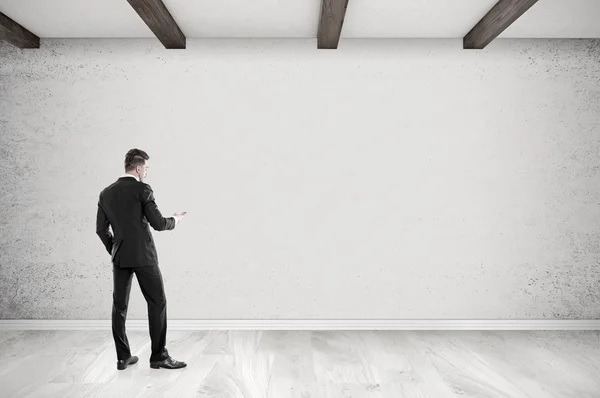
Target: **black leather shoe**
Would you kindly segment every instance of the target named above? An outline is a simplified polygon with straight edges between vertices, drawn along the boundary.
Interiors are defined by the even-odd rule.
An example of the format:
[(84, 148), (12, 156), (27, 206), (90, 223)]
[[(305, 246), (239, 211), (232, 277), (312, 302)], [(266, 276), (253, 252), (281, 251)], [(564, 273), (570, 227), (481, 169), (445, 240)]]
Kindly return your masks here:
[(138, 362), (138, 358), (137, 356), (133, 356), (126, 360), (118, 360), (117, 363), (117, 368), (118, 370), (122, 370), (126, 369), (128, 365), (137, 363)]
[(182, 368), (187, 366), (188, 365), (184, 362), (178, 361), (170, 357), (169, 357), (164, 360), (160, 361), (150, 361), (150, 367), (154, 369), (162, 368), (171, 369), (177, 369)]

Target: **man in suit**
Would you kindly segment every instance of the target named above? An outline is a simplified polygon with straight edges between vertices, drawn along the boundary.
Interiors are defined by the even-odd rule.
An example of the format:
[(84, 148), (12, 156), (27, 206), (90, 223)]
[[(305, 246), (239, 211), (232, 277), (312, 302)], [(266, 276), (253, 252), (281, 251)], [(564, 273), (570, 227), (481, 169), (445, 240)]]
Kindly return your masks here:
[[(125, 155), (125, 173), (116, 181), (101, 191), (98, 202), (96, 231), (111, 257), (113, 264), (113, 282), (112, 331), (117, 353), (117, 369), (122, 370), (138, 361), (138, 357), (131, 354), (125, 329), (125, 325), (132, 279), (135, 274), (148, 306), (149, 330), (152, 348), (150, 359), (150, 368), (161, 368), (174, 369), (186, 367), (186, 363), (175, 360), (169, 356), (166, 347), (167, 315), (166, 310), (166, 300), (162, 276), (158, 264), (158, 258), (150, 227), (157, 231), (173, 230), (185, 213), (176, 214), (172, 217), (164, 218), (156, 205), (152, 188), (144, 182), (149, 166), (147, 153), (139, 149), (132, 149)], [(108, 229), (111, 225), (114, 236)]]

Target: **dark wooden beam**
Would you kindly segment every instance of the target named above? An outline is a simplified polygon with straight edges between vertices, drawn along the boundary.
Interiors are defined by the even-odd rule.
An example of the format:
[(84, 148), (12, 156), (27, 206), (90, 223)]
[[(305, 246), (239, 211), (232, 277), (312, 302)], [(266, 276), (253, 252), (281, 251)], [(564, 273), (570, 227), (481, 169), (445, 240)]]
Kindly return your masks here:
[(492, 8), (473, 28), (463, 39), (463, 49), (482, 49), (486, 46), (539, 0), (499, 0)]
[(40, 38), (4, 14), (0, 12), (0, 40), (5, 40), (11, 44), (22, 49), (27, 48), (40, 48)]
[(161, 0), (127, 0), (132, 7), (155, 35), (167, 49), (186, 49), (186, 38), (169, 12)]
[(321, 11), (319, 22), (317, 40), (318, 49), (337, 49), (340, 37), (346, 10), (348, 4), (348, 0), (322, 0)]

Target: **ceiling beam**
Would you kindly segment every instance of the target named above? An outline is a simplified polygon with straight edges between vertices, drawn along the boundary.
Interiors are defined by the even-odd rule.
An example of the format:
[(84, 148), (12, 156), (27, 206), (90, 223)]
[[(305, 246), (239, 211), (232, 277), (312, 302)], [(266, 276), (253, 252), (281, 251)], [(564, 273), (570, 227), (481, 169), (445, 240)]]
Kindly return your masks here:
[(167, 49), (186, 49), (186, 38), (169, 12), (161, 0), (127, 0), (128, 2), (150, 29)]
[(337, 49), (347, 6), (349, 0), (322, 0), (321, 11), (319, 22), (317, 38), (317, 45), (318, 49)]
[(11, 44), (19, 48), (40, 48), (40, 38), (4, 14), (0, 12), (0, 40), (5, 40)]
[(492, 8), (471, 30), (463, 39), (463, 49), (482, 49), (486, 46), (539, 0), (499, 0)]

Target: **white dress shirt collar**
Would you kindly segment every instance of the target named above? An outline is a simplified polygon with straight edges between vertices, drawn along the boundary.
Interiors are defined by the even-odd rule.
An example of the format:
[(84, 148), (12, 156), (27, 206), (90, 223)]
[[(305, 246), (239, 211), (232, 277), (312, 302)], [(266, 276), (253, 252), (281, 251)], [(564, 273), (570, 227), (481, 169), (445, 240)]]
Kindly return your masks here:
[(128, 173), (121, 175), (120, 178), (125, 177), (131, 177), (135, 178), (139, 183), (139, 178), (135, 175), (129, 174)]

